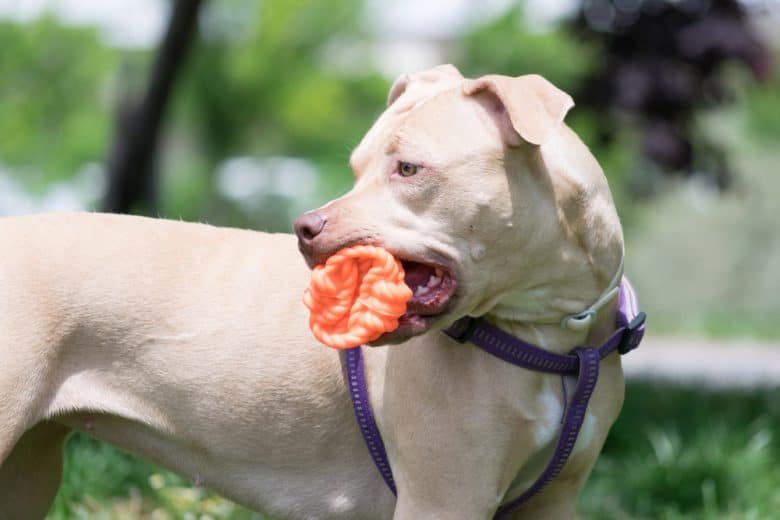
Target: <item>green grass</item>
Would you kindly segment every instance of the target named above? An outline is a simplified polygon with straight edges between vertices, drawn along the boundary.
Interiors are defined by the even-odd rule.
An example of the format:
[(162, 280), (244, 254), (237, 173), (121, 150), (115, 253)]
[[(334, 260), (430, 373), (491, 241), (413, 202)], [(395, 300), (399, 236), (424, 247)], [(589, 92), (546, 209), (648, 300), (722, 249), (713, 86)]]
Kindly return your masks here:
[(581, 509), (585, 518), (600, 519), (774, 519), (780, 509), (780, 393), (776, 391), (760, 393), (705, 392), (688, 389), (632, 384), (627, 389), (626, 403), (580, 500)]
[[(780, 510), (780, 392), (734, 393), (701, 391), (630, 383), (622, 415), (613, 428), (602, 455), (580, 499), (580, 511), (584, 519), (773, 519)], [(63, 484), (48, 520), (85, 519), (193, 519), (263, 520), (263, 516), (248, 511), (189, 483), (171, 472), (158, 468), (81, 435), (74, 435), (67, 445)]]
[(112, 520), (139, 519), (162, 520), (265, 520), (263, 515), (249, 511), (202, 488), (194, 487), (189, 482), (172, 472), (155, 466), (81, 434), (74, 434), (69, 440), (66, 447), (62, 485), (47, 518), (49, 520)]

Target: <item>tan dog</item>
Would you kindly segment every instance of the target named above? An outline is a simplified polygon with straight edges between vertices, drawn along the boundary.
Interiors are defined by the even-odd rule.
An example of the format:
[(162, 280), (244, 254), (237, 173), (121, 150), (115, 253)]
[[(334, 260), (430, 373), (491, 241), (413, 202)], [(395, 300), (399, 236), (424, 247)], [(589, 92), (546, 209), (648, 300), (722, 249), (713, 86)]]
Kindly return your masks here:
[[(299, 219), (296, 225), (305, 259), (313, 265), (348, 243), (372, 243), (384, 246), (403, 259), (416, 294), (399, 330), (375, 342), (405, 344), (364, 350), (373, 410), (388, 452), (399, 493), (397, 502), (370, 460), (353, 414), (344, 379), (343, 354), (317, 344), (311, 337), (301, 297), (309, 272), (295, 249), (295, 237), (122, 216), (76, 214), (0, 219), (0, 519), (29, 519), (43, 517), (58, 487), (62, 444), (69, 431), (79, 430), (176, 470), (238, 502), (281, 519), (490, 519), (498, 506), (524, 490), (541, 471), (556, 440), (565, 403), (561, 378), (516, 368), (472, 346), (455, 342), (439, 331), (463, 315), (485, 315), (504, 330), (554, 352), (565, 353), (576, 346), (601, 344), (613, 329), (615, 302), (601, 311), (588, 331), (563, 331), (557, 321), (594, 303), (622, 266), (622, 233), (602, 171), (585, 146), (561, 121), (572, 103), (569, 97), (538, 76), (463, 78), (452, 66), (445, 66), (399, 79), (391, 90), (388, 108), (352, 154), (356, 185), (347, 195)], [(576, 498), (622, 405), (623, 381), (619, 359), (615, 353), (601, 363), (601, 375), (572, 458), (554, 482), (517, 514), (517, 518), (569, 518), (574, 516)]]

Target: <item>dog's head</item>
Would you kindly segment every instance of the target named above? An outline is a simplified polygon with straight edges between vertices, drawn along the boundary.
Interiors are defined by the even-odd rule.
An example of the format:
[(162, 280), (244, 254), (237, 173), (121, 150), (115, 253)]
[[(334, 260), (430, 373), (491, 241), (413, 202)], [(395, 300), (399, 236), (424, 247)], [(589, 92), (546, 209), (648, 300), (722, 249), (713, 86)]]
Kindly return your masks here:
[(511, 77), (491, 75), (473, 80), (465, 79), (452, 65), (400, 77), (391, 88), (386, 109), (351, 155), (350, 165), (356, 178), (352, 191), (318, 209), (304, 214), (294, 223), (301, 251), (310, 267), (319, 264), (344, 246), (359, 243), (382, 245), (403, 261), (408, 286), (415, 292), (397, 331), (380, 338), (375, 344), (397, 342), (435, 327), (444, 328), (463, 315), (493, 312), (511, 319), (541, 319), (579, 310), (595, 298), (617, 269), (622, 252), (622, 236), (606, 182), (594, 157), (562, 121), (573, 103), (569, 96), (538, 75)]

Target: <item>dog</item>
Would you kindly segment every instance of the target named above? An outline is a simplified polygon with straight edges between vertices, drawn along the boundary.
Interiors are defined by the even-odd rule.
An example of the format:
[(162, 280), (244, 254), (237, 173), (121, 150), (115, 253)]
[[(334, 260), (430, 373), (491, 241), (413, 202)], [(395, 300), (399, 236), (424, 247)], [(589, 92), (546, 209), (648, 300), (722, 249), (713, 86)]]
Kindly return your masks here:
[[(241, 504), (279, 519), (490, 519), (500, 505), (523, 491), (542, 471), (556, 442), (567, 397), (567, 378), (521, 369), (440, 332), (462, 316), (483, 316), (499, 328), (554, 353), (567, 353), (577, 346), (601, 344), (615, 329), (616, 301), (610, 300), (586, 327), (575, 330), (560, 327), (560, 318), (591, 306), (622, 272), (623, 234), (603, 172), (587, 148), (563, 121), (572, 99), (540, 76), (464, 78), (454, 66), (447, 65), (400, 77), (389, 90), (388, 106), (350, 156), (355, 183), (351, 192), (297, 219), (294, 234), (272, 234), (137, 217), (93, 214), (44, 215), (0, 218), (0, 520), (43, 518), (57, 492), (62, 466), (62, 446), (69, 432), (80, 431), (169, 468)], [(413, 296), (397, 330), (384, 335), (362, 350), (371, 405), (388, 454), (399, 495), (395, 498), (375, 468), (354, 416), (345, 379), (344, 353), (320, 345), (312, 338), (301, 299), (311, 268), (343, 247), (360, 243), (382, 245), (402, 261)], [(573, 518), (578, 495), (623, 404), (624, 381), (617, 353), (601, 360), (599, 377), (575, 449), (560, 475), (511, 518)]]

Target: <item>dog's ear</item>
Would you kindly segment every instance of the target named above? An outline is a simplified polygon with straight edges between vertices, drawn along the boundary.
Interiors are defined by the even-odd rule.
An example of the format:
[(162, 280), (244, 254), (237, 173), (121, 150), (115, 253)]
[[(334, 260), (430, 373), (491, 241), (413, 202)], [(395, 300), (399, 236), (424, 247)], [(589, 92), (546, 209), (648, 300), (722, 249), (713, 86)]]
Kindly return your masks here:
[(451, 80), (461, 81), (464, 79), (461, 73), (452, 64), (443, 64), (430, 69), (412, 74), (404, 74), (397, 78), (391, 87), (388, 96), (387, 105), (390, 105), (403, 94), (412, 83), (418, 83), (422, 85), (432, 85), (444, 81)]
[(387, 102), (387, 106), (389, 106), (399, 97), (405, 92), (409, 83), (411, 78), (409, 74), (405, 73), (400, 76), (395, 80), (390, 89), (388, 96)]
[(510, 146), (519, 146), (523, 141), (535, 145), (542, 145), (546, 140), (562, 122), (565, 116), (574, 103), (570, 96), (539, 75), (527, 75), (515, 77), (488, 75), (477, 79), (466, 81), (463, 86), (463, 93), (468, 96), (485, 93), (492, 97), (489, 107), (495, 116), (502, 120), (502, 133), (506, 133), (506, 140)]

